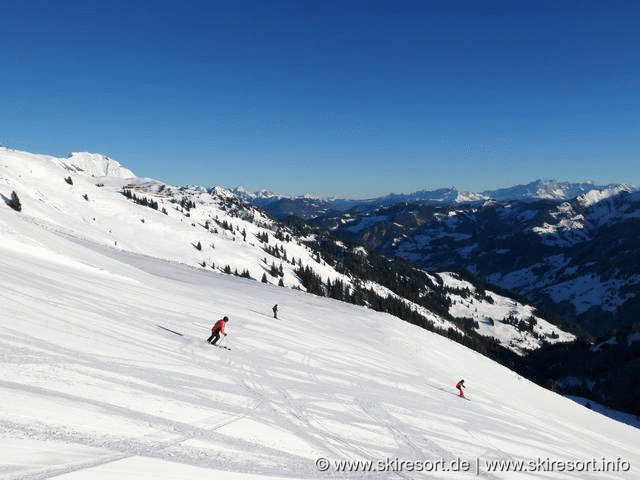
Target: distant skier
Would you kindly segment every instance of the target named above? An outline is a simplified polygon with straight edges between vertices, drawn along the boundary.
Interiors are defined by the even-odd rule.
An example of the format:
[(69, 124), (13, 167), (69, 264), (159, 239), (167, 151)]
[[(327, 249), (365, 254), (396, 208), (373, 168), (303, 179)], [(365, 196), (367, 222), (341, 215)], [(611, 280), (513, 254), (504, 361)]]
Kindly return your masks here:
[(460, 397), (464, 397), (463, 389), (465, 388), (464, 379), (461, 379), (456, 385), (456, 387), (459, 391), (459, 395)]
[(206, 341), (211, 344), (215, 346), (219, 339), (221, 334), (225, 336), (227, 335), (226, 328), (226, 324), (229, 319), (226, 315), (223, 319), (217, 321), (214, 325), (211, 330), (211, 336)]
[(272, 309), (273, 313), (274, 319), (277, 319), (277, 316), (278, 306), (279, 305), (275, 304)]

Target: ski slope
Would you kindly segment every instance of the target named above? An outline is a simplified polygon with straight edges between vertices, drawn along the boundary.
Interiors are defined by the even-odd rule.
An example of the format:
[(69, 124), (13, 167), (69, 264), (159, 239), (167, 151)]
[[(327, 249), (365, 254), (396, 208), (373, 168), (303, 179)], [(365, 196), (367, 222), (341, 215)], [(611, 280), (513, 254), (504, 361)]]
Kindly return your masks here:
[[(612, 420), (528, 382), (507, 369), (447, 339), (381, 313), (292, 290), (118, 249), (70, 232), (66, 232), (0, 205), (0, 476), (4, 480), (66, 479), (253, 480), (337, 478), (636, 479), (640, 465), (640, 430)], [(539, 471), (545, 464), (533, 464), (537, 472), (489, 472), (487, 461), (538, 461), (555, 462), (610, 462), (610, 472), (560, 471), (557, 463), (551, 471)], [(468, 462), (469, 472), (435, 471), (389, 471), (394, 461), (405, 462)], [(229, 315), (227, 351), (205, 344), (211, 324), (224, 315)], [(381, 462), (382, 471), (340, 472), (334, 462), (349, 460)], [(456, 397), (453, 386), (462, 377), (466, 382), (469, 401)], [(271, 318), (271, 306), (278, 302), (280, 321)], [(326, 472), (316, 468), (320, 458), (330, 461)]]

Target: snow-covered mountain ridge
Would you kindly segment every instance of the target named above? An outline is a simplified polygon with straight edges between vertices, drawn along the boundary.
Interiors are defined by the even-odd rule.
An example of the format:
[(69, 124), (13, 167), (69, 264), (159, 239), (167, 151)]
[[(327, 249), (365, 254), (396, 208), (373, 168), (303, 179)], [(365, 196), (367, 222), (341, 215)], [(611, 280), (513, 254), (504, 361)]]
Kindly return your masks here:
[[(84, 239), (189, 265), (203, 265), (218, 272), (229, 266), (233, 272), (248, 269), (253, 278), (260, 278), (272, 265), (263, 261), (267, 256), (255, 238), (258, 233), (276, 230), (275, 223), (255, 208), (242, 204), (229, 190), (214, 188), (210, 192), (201, 187), (173, 187), (152, 179), (142, 179), (102, 155), (82, 154), (63, 159), (9, 150), (0, 151), (0, 183), (3, 187), (2, 194), (7, 198), (12, 191), (18, 192), (23, 206), (22, 214), (32, 218), (45, 228), (54, 228)], [(308, 249), (298, 242), (291, 242), (287, 247), (291, 258), (303, 259), (324, 275), (338, 279), (337, 273), (313, 259)], [(293, 265), (288, 266), (280, 277), (289, 286), (302, 288), (293, 271)], [(140, 201), (136, 203), (121, 194), (128, 191)], [(244, 230), (249, 240), (241, 245), (238, 241)], [(157, 208), (147, 208), (152, 200), (158, 203)], [(274, 246), (281, 247), (285, 243), (275, 240)], [(275, 283), (271, 275), (269, 283)]]
[(387, 256), (400, 256), (418, 266), (440, 270), (468, 270), (488, 282), (519, 293), (532, 300), (539, 306), (576, 321), (595, 335), (636, 322), (640, 296), (640, 279), (638, 275), (640, 248), (638, 244), (640, 209), (640, 192), (624, 185), (586, 192), (571, 200), (509, 201), (493, 201), (475, 205), (440, 206), (404, 203), (367, 210), (354, 209), (343, 213), (328, 214), (313, 221), (320, 226), (329, 229), (337, 239), (359, 242)]
[(104, 177), (127, 178), (131, 178), (135, 176), (131, 171), (125, 168), (116, 161), (109, 158), (103, 155), (84, 152), (77, 152), (69, 155), (66, 159), (62, 160), (63, 164), (68, 168), (77, 172), (81, 172), (92, 177)]
[[(63, 159), (5, 149), (0, 151), (0, 193), (7, 199), (13, 190), (18, 193), (22, 204), (22, 216), (44, 229), (117, 249), (198, 267), (208, 272), (233, 274), (284, 287), (307, 290), (308, 286), (301, 277), (301, 269), (307, 269), (322, 282), (321, 288), (326, 294), (334, 286), (340, 287), (340, 296), (354, 295), (358, 284), (375, 297), (400, 302), (417, 313), (435, 329), (463, 336), (473, 334), (495, 338), (499, 344), (520, 354), (539, 347), (544, 343), (566, 342), (574, 338), (548, 322), (529, 306), (501, 296), (479, 291), (471, 284), (460, 289), (446, 285), (443, 274), (435, 274), (428, 278), (422, 296), (432, 295), (436, 289), (443, 298), (445, 317), (398, 295), (385, 286), (356, 278), (348, 272), (340, 272), (306, 244), (306, 239), (298, 238), (290, 231), (224, 188), (174, 187), (156, 180), (139, 178), (116, 162), (101, 155), (75, 154)], [(454, 275), (446, 273), (446, 278), (453, 279)], [(8, 229), (12, 222), (6, 220)]]
[[(3, 320), (0, 324), (0, 477), (4, 480), (91, 480), (154, 479), (243, 480), (437, 478), (542, 479), (631, 480), (638, 475), (640, 430), (612, 420), (534, 384), (490, 360), (450, 340), (388, 315), (350, 304), (166, 260), (88, 239), (89, 229), (77, 227), (73, 234), (28, 214), (40, 201), (24, 188), (22, 213), (0, 206), (0, 299)], [(204, 343), (214, 320), (229, 315), (227, 351)], [(142, 205), (108, 202), (113, 214), (122, 217), (130, 206), (148, 224), (157, 222)], [(92, 190), (74, 175), (72, 198), (85, 192), (99, 204), (108, 190)], [(341, 471), (337, 461), (370, 461), (377, 467), (366, 471)], [(433, 470), (435, 462), (448, 469), (465, 461), (472, 467), (468, 472)], [(468, 400), (457, 398), (453, 384), (464, 377)], [(522, 469), (515, 462), (535, 465), (563, 464), (564, 468)], [(280, 321), (270, 318), (272, 304), (280, 304)], [(48, 180), (57, 188), (66, 185), (58, 173)], [(6, 164), (0, 164), (1, 188), (6, 189)], [(152, 242), (137, 228), (139, 247)], [(427, 472), (408, 467), (408, 462), (424, 462)], [(394, 460), (405, 465), (402, 470), (384, 468)], [(515, 463), (497, 470), (489, 468), (499, 461)], [(70, 209), (56, 198), (56, 207)]]
[(371, 209), (405, 202), (429, 205), (452, 206), (467, 204), (480, 204), (492, 201), (508, 202), (512, 201), (527, 202), (534, 202), (542, 200), (561, 201), (569, 201), (581, 197), (590, 202), (596, 202), (623, 191), (638, 191), (638, 187), (622, 184), (600, 186), (590, 182), (575, 183), (552, 180), (537, 180), (528, 184), (480, 192), (459, 191), (454, 187), (437, 189), (430, 191), (425, 190), (407, 194), (390, 194), (382, 197), (360, 200), (306, 196), (287, 196), (268, 191), (249, 192), (242, 187), (234, 189), (234, 193), (244, 200), (256, 204), (278, 218), (294, 215), (308, 219), (318, 217), (332, 211), (344, 212), (350, 209)]

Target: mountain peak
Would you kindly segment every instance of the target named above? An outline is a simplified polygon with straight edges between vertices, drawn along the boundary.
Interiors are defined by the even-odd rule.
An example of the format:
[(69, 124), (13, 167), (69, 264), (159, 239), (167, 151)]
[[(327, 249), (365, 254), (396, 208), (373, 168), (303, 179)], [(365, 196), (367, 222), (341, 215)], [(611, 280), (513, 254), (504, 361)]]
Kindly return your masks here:
[(132, 178), (137, 176), (133, 172), (125, 168), (118, 162), (104, 155), (100, 154), (85, 152), (73, 152), (67, 158), (62, 160), (65, 167), (90, 176), (97, 177)]

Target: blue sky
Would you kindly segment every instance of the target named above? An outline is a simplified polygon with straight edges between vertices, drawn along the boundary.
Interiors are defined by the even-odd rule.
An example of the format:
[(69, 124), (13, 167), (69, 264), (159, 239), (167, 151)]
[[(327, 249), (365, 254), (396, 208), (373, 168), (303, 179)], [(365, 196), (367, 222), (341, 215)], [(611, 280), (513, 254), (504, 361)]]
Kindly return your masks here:
[(283, 194), (311, 194), (358, 198), (452, 186), (473, 192), (525, 183), (539, 178), (602, 183), (623, 182), (640, 185), (640, 79), (639, 2), (603, 2), (424, 0), (352, 2), (254, 1), (204, 2), (70, 1), (1, 1), (0, 5), (0, 142), (16, 149), (59, 155), (83, 150), (107, 154), (138, 174), (177, 184), (243, 186), (250, 190), (266, 188)]

